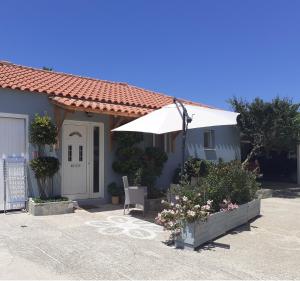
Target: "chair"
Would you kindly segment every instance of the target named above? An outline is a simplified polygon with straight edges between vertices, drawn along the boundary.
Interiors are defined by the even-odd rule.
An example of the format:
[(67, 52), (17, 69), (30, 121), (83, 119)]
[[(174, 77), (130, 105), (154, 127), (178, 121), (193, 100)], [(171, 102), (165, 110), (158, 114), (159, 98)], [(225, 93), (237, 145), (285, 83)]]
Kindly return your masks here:
[(129, 186), (128, 179), (127, 175), (122, 177), (123, 182), (125, 195), (124, 210), (124, 215), (125, 213), (126, 206), (128, 207), (128, 211), (129, 213), (129, 208), (131, 204), (137, 205), (142, 205), (143, 207), (143, 215), (145, 215), (145, 197), (147, 197), (147, 187), (139, 186)]

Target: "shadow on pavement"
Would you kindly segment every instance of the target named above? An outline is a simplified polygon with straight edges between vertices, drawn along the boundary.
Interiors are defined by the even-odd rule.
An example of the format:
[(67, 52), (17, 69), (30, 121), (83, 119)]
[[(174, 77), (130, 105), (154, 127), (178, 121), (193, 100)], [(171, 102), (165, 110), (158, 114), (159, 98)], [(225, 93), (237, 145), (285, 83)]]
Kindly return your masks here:
[(300, 198), (300, 186), (297, 184), (292, 183), (274, 182), (263, 182), (261, 187), (272, 190), (272, 197), (279, 198), (284, 198), (293, 199)]

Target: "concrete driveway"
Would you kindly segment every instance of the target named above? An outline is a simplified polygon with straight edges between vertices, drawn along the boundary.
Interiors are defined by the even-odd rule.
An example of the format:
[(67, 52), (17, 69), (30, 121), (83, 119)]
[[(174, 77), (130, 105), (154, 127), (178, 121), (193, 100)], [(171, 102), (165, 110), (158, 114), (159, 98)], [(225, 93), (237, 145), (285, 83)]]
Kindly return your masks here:
[(98, 210), (87, 211), (79, 210), (74, 214), (43, 217), (33, 217), (27, 214), (0, 214), (0, 279), (7, 279), (262, 279), (300, 279), (300, 198), (271, 198), (262, 200), (262, 216), (253, 222), (238, 229), (208, 245), (196, 252), (177, 250), (162, 243), (167, 237), (160, 227), (148, 222), (129, 216), (123, 216), (121, 210), (106, 211), (104, 206)]

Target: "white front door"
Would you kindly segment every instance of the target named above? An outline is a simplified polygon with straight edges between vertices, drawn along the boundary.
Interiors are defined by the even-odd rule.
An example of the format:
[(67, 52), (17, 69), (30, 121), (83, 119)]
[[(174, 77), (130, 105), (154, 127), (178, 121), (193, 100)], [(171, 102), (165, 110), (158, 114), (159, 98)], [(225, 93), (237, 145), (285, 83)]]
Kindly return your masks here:
[(62, 176), (62, 195), (72, 199), (78, 199), (95, 198), (104, 196), (104, 190), (103, 186), (104, 182), (104, 163), (103, 124), (99, 123), (70, 121), (68, 119), (63, 126), (62, 163), (63, 167)]
[(85, 197), (88, 192), (87, 173), (87, 127), (84, 125), (64, 125), (64, 131), (63, 135), (64, 141), (64, 160), (64, 170), (63, 185), (64, 189), (63, 191), (64, 195), (73, 197), (74, 196), (79, 198), (81, 197)]

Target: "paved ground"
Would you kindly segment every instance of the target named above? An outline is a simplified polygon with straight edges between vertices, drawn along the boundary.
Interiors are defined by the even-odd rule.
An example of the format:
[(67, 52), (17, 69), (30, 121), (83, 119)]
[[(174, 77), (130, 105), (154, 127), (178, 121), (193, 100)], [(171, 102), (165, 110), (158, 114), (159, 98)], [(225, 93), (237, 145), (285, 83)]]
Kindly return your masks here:
[(0, 279), (261, 279), (300, 279), (300, 198), (276, 198), (264, 199), (262, 203), (262, 216), (249, 225), (244, 226), (221, 238), (196, 252), (177, 250), (162, 243), (167, 237), (166, 233), (161, 232), (161, 228), (148, 222), (142, 221), (129, 216), (122, 216), (122, 210), (105, 211), (104, 207), (99, 210), (80, 210), (73, 214), (44, 217), (35, 217), (25, 214), (0, 214)]

